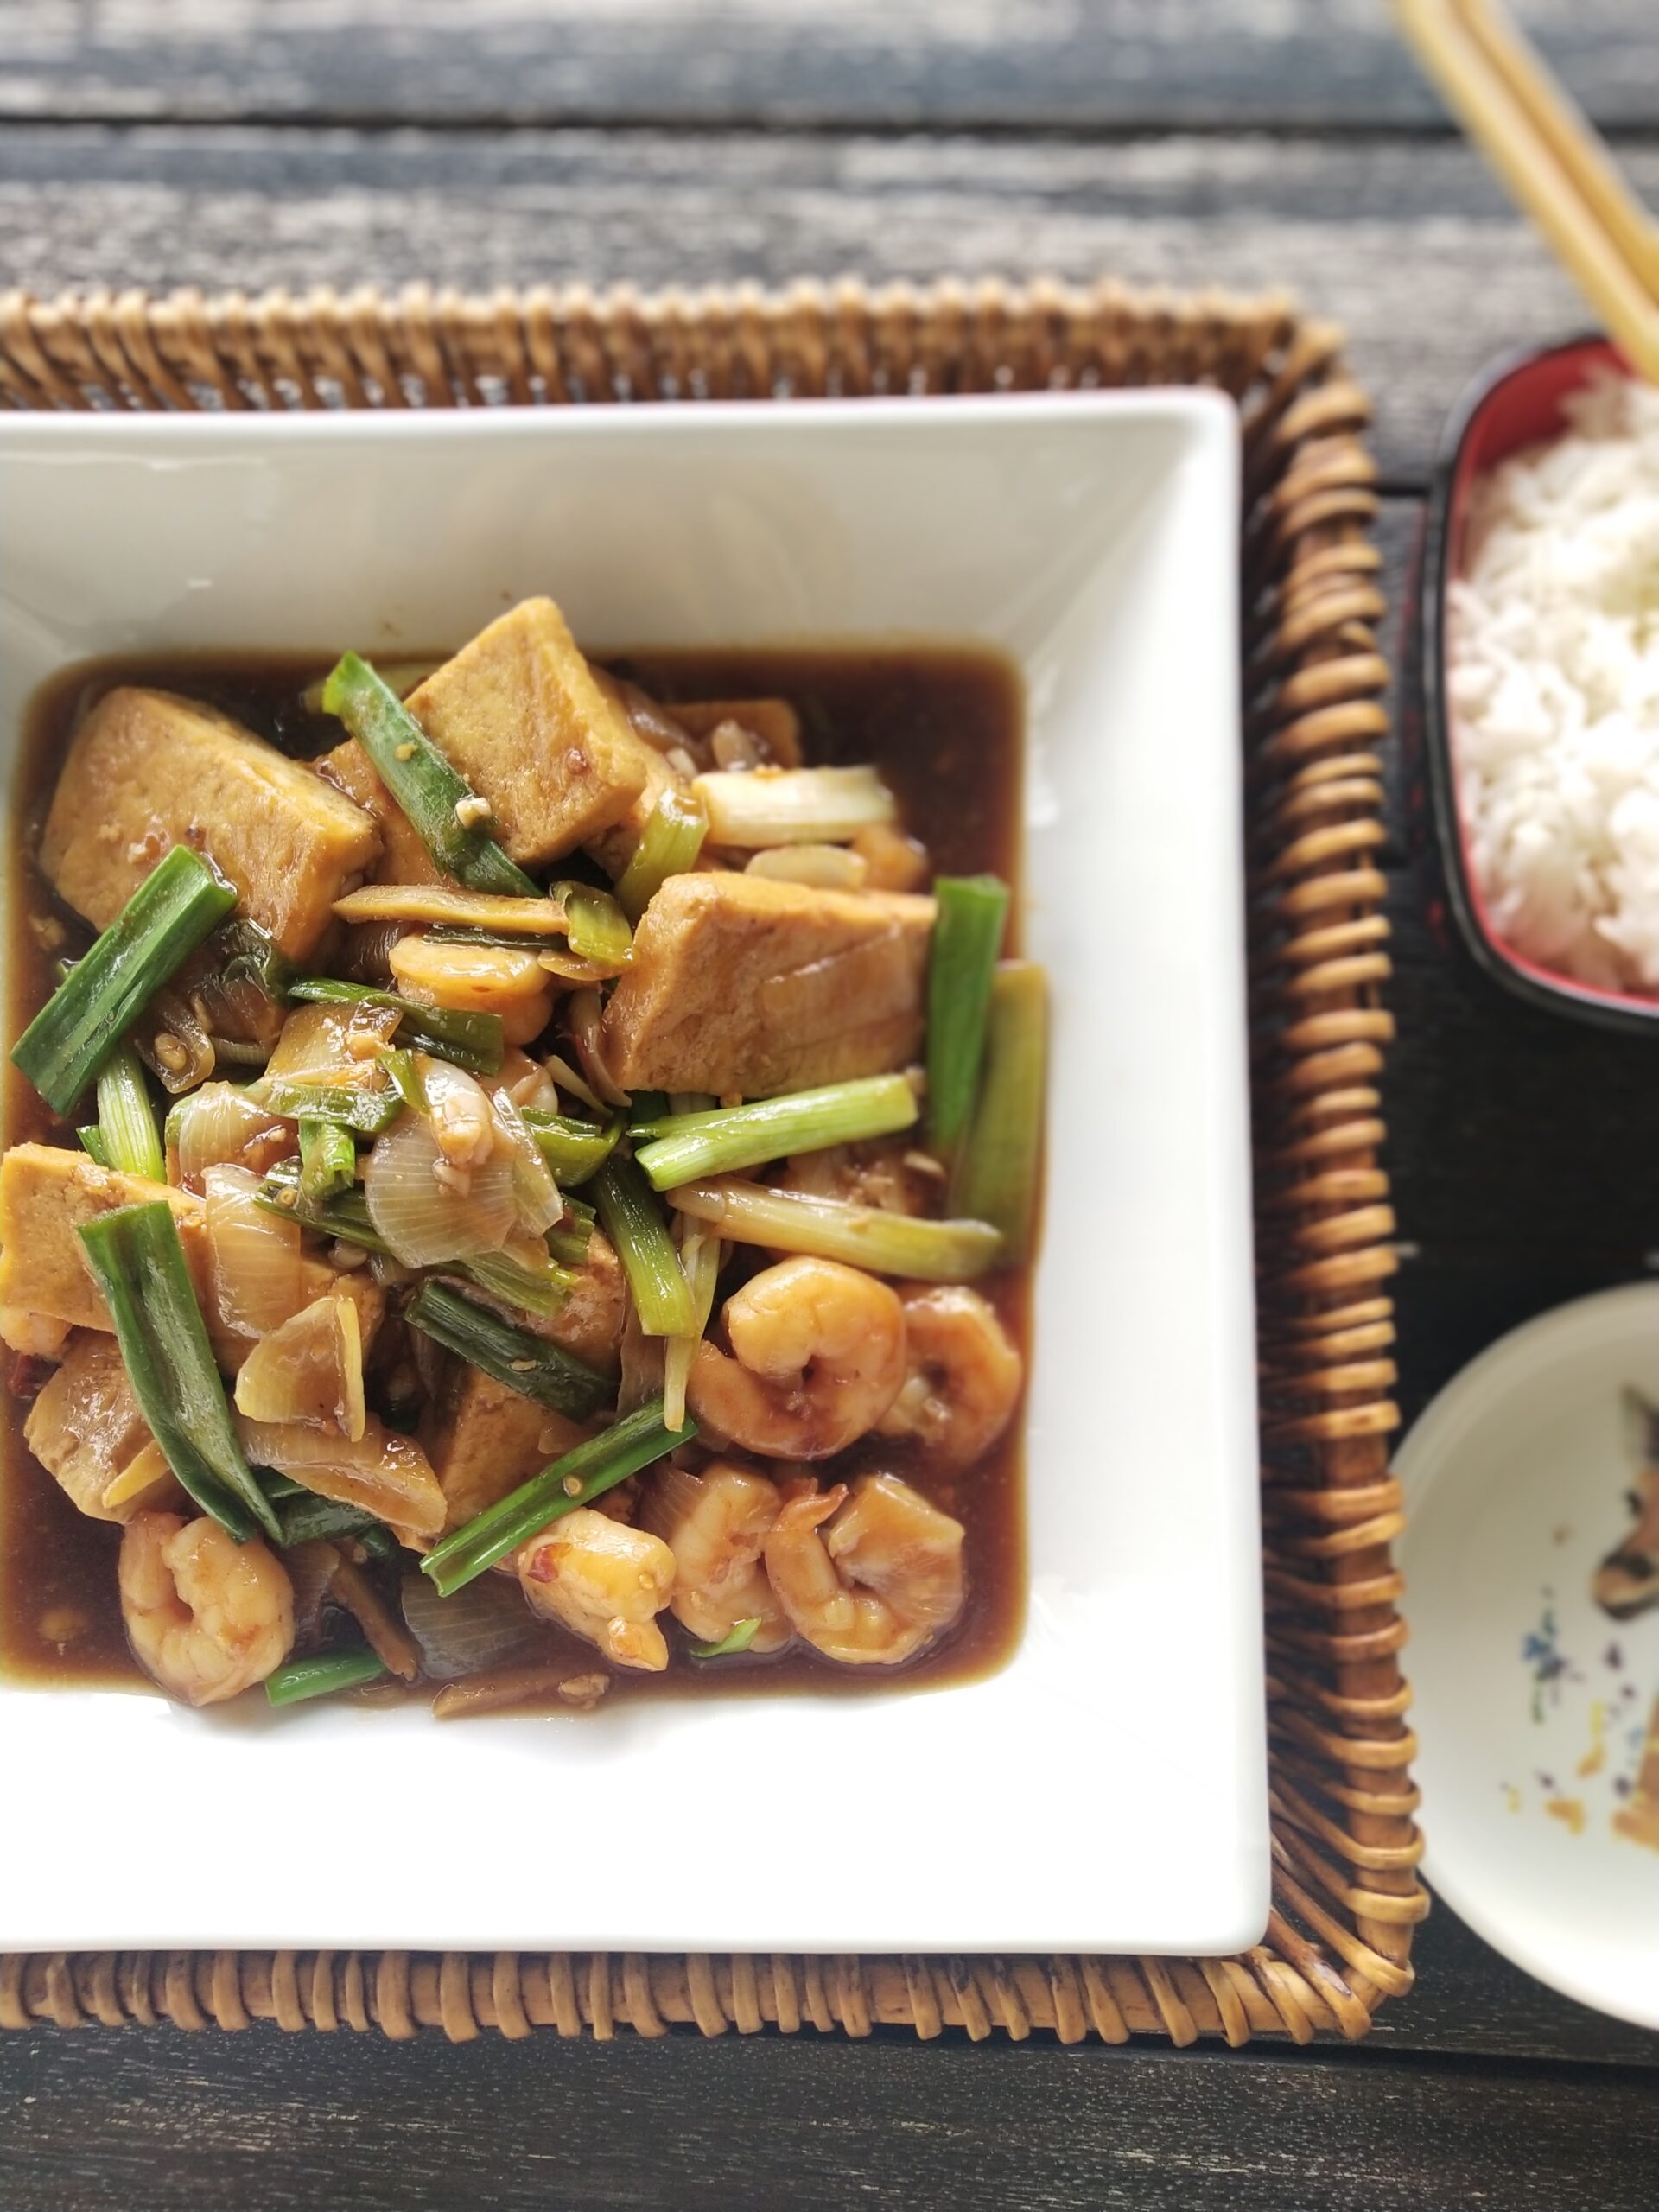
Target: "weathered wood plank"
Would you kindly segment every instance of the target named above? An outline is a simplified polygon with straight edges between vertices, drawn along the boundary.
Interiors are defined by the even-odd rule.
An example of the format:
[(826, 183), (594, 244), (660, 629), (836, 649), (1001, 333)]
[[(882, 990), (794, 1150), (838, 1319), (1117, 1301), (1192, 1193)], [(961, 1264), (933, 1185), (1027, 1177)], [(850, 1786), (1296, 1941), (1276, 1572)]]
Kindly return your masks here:
[[(1446, 411), (1462, 382), (1496, 349), (1579, 327), (1586, 311), (1471, 152), (1461, 144), (1186, 137), (1099, 146), (1032, 140), (679, 136), (650, 132), (511, 133), (14, 126), (0, 137), (0, 270), (44, 293), (64, 286), (397, 284), (418, 276), (467, 289), (574, 277), (652, 285), (861, 271), (871, 278), (1046, 270), (1077, 278), (1111, 274), (1132, 283), (1295, 289), (1308, 308), (1347, 324), (1356, 366), (1376, 397), (1380, 463), (1392, 479), (1421, 480)], [(1647, 141), (1630, 150), (1637, 183), (1659, 188), (1659, 145)]]
[[(1439, 124), (1442, 113), (1376, 0), (1033, 0), (1020, 8), (949, 0), (893, 7), (883, 0), (474, 0), (459, 10), (448, 0), (238, 0), (206, 9), (165, 0), (5, 0), (0, 6), (0, 111), (16, 115), (155, 118), (507, 118), (564, 123), (601, 120), (862, 126), (1135, 128), (1217, 124)], [(1603, 122), (1659, 124), (1659, 50), (1630, 0), (1526, 0), (1522, 9), (1575, 92)]]
[(1599, 2212), (1650, 2212), (1659, 2116), (1651, 2074), (1472, 2063), (1431, 2071), (1381, 2053), (1233, 2054), (1053, 2045), (771, 2038), (559, 2044), (553, 2042), (390, 2044), (375, 2037), (291, 2037), (262, 2027), (236, 2036), (129, 2031), (6, 2037), (0, 2056), (10, 2108), (0, 2147), (0, 2194), (21, 2212), (187, 2212), (229, 2204), (259, 2212), (325, 2203), (410, 2212), (478, 2202), (507, 2212), (556, 2202), (563, 2212), (713, 2212), (786, 2203), (800, 2212), (868, 2202), (906, 2212), (948, 2204), (969, 2212), (1095, 2212), (1177, 2202), (1189, 2212), (1396, 2212), (1479, 2204), (1535, 2212), (1593, 2202)]

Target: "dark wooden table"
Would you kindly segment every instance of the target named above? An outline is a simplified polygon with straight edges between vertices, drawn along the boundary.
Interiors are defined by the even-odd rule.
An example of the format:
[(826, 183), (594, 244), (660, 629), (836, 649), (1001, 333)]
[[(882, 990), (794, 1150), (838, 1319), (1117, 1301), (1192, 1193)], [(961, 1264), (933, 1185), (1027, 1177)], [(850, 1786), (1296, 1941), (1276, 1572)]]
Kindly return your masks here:
[[(662, 283), (1048, 270), (1151, 283), (1289, 288), (1351, 329), (1354, 364), (1375, 397), (1389, 578), (1399, 609), (1437, 429), (1461, 381), (1496, 349), (1578, 326), (1580, 306), (1421, 86), (1375, 0), (264, 0), (181, 9), (166, 0), (0, 0), (0, 278), (48, 294), (67, 286), (519, 283), (569, 278)], [(1417, 1992), (1385, 2010), (1361, 2049), (1202, 2050), (793, 2038), (393, 2045), (374, 2037), (92, 2031), (0, 2037), (0, 2201), (10, 2212), (296, 2205), (849, 2208), (1435, 2208), (1649, 2212), (1659, 2202), (1659, 2039), (1560, 2001), (1500, 1961), (1441, 1907), (1421, 1934)], [(1532, 1312), (1659, 1263), (1659, 1190), (1641, 1048), (1584, 1033), (1504, 1003), (1426, 925), (1433, 872), (1410, 854), (1395, 801), (1393, 1165), (1408, 1259), (1400, 1280), (1407, 1415), (1484, 1344)], [(1523, 10), (1652, 200), (1659, 188), (1659, 18), (1638, 0), (1538, 0)], [(143, 1808), (111, 1808), (111, 1880), (119, 1881), (119, 1826)], [(232, 1842), (234, 1813), (203, 1807), (206, 1831)]]

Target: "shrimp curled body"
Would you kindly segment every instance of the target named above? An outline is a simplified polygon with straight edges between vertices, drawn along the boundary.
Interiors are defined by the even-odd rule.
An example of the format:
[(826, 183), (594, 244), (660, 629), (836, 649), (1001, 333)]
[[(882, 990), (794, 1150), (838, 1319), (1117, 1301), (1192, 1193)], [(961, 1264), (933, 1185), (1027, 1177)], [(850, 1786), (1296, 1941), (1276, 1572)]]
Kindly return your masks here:
[(963, 1527), (896, 1477), (878, 1473), (860, 1478), (850, 1491), (843, 1484), (797, 1497), (785, 1505), (766, 1544), (765, 1560), (772, 1590), (797, 1632), (826, 1656), (846, 1664), (894, 1664), (911, 1657), (957, 1617), (963, 1603)]
[(723, 1310), (729, 1355), (706, 1339), (699, 1345), (688, 1387), (688, 1400), (699, 1421), (746, 1449), (767, 1457), (809, 1460), (830, 1457), (866, 1433), (885, 1414), (904, 1382), (906, 1368), (906, 1315), (896, 1292), (862, 1271), (823, 1258), (794, 1257), (763, 1270), (732, 1295)]
[(909, 1371), (905, 1384), (877, 1425), (884, 1436), (911, 1438), (920, 1446), (928, 1472), (940, 1476), (961, 1473), (985, 1455), (1004, 1433), (1018, 1405), (1025, 1376), (1021, 1356), (989, 1302), (974, 1290), (958, 1285), (912, 1289), (903, 1299), (906, 1323)]
[(589, 1508), (579, 1508), (558, 1520), (521, 1548), (515, 1559), (521, 1588), (532, 1610), (586, 1639), (618, 1664), (658, 1672), (667, 1667), (667, 1644), (656, 1617), (668, 1602), (675, 1578), (674, 1555), (659, 1538)]
[(118, 1578), (124, 1618), (134, 1655), (162, 1689), (194, 1707), (226, 1700), (268, 1677), (289, 1655), (295, 1635), (293, 1589), (287, 1570), (267, 1547), (256, 1539), (239, 1545), (215, 1522), (205, 1516), (188, 1522), (175, 1514), (141, 1510), (129, 1522), (122, 1535)]
[(760, 1622), (747, 1648), (762, 1654), (777, 1650), (790, 1641), (792, 1631), (760, 1563), (761, 1554), (784, 1501), (777, 1487), (762, 1476), (718, 1459), (696, 1475), (664, 1462), (651, 1478), (641, 1510), (641, 1524), (664, 1541), (674, 1554), (676, 1572), (671, 1609), (684, 1628), (697, 1637), (718, 1643), (746, 1620)]

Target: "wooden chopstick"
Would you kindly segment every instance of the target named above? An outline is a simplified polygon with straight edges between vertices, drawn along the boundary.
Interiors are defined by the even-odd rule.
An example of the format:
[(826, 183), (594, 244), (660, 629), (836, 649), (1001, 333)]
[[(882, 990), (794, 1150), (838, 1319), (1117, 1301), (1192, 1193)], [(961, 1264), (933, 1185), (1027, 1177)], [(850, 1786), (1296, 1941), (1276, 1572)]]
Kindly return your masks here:
[(1402, 27), (1446, 97), (1518, 202), (1531, 214), (1608, 329), (1638, 372), (1659, 382), (1659, 232), (1625, 186), (1600, 140), (1495, 0), (1395, 0)]

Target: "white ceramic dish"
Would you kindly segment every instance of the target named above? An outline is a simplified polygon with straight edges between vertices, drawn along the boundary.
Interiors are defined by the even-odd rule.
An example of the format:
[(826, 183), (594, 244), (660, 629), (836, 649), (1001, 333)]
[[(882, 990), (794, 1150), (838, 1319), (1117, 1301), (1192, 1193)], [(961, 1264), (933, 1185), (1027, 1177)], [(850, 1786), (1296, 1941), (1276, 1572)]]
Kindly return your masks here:
[(640, 1703), (594, 1718), (435, 1726), (423, 1711), (188, 1713), (138, 1695), (1, 1688), (0, 1946), (332, 1945), (1231, 1952), (1262, 1935), (1268, 1892), (1242, 936), (1236, 634), (1237, 437), (1232, 409), (1205, 392), (1078, 397), (296, 417), (13, 419), (0, 424), (0, 732), (10, 747), (26, 696), (63, 662), (116, 649), (355, 645), (372, 653), (461, 639), (521, 594), (551, 592), (594, 643), (775, 643), (912, 634), (994, 642), (1022, 664), (1029, 692), (1029, 944), (1056, 980), (1049, 1196), (1029, 1420), (1030, 1595), (1023, 1641), (1000, 1675), (938, 1693)]
[(1643, 1283), (1573, 1302), (1517, 1329), (1464, 1370), (1421, 1418), (1396, 1460), (1409, 1509), (1401, 1560), (1409, 1585), (1418, 1778), (1424, 1794), (1427, 1879), (1481, 1936), (1531, 1974), (1578, 2000), (1646, 2026), (1659, 2027), (1659, 1605), (1618, 1620), (1595, 1600), (1596, 1568), (1633, 1530), (1629, 1494), (1659, 1479), (1659, 1421), (1625, 1394), (1659, 1409), (1659, 1283)]

